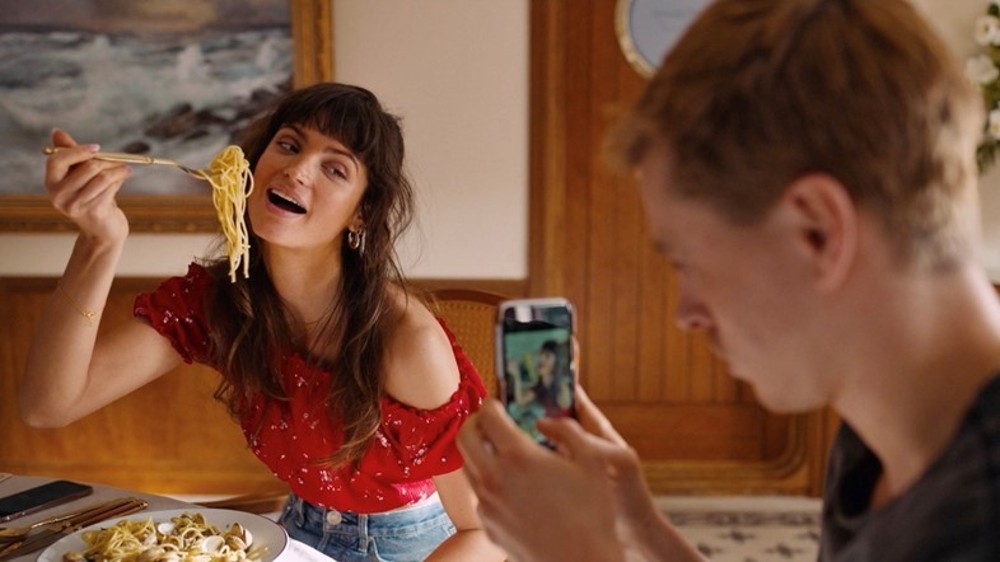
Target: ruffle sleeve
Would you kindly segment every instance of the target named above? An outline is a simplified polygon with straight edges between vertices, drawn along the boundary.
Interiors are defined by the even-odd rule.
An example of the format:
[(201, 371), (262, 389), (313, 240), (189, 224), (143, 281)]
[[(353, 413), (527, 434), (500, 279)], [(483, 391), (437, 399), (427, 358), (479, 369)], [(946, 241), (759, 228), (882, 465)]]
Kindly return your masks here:
[(458, 344), (454, 336), (442, 321), (442, 326), (449, 337), (460, 373), (459, 387), (445, 404), (432, 410), (417, 409), (389, 398), (383, 400), (383, 422), (377, 433), (373, 448), (382, 454), (368, 455), (363, 461), (375, 461), (382, 470), (398, 470), (397, 478), (410, 481), (432, 477), (454, 471), (462, 467), (463, 460), (455, 441), (461, 426), (470, 415), (478, 410), (487, 393), (475, 367)]
[(133, 312), (135, 317), (146, 319), (153, 328), (170, 341), (172, 345), (186, 363), (205, 361), (209, 347), (204, 310), (204, 296), (211, 286), (212, 280), (207, 271), (198, 264), (191, 263), (185, 276), (169, 277), (152, 292), (139, 294), (134, 301)]

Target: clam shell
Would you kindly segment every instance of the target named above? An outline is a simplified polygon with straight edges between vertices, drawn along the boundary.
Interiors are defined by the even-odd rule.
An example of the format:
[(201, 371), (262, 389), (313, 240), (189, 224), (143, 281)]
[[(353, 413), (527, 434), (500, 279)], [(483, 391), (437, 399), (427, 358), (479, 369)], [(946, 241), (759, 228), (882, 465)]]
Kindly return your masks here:
[(231, 525), (229, 530), (226, 532), (225, 536), (230, 537), (237, 537), (241, 539), (246, 546), (252, 545), (253, 541), (253, 536), (251, 532), (238, 522), (236, 522)]
[(199, 540), (198, 547), (202, 552), (211, 554), (212, 553), (217, 553), (221, 551), (225, 545), (225, 538), (217, 535), (212, 535)]

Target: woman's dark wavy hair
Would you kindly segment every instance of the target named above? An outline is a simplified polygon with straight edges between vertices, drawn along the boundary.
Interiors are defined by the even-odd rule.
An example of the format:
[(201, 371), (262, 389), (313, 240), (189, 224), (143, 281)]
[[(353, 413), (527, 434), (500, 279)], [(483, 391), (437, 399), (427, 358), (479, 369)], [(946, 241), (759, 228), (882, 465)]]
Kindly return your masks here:
[(344, 445), (325, 461), (336, 467), (349, 463), (356, 466), (371, 441), (381, 421), (381, 400), (384, 394), (383, 359), (387, 332), (394, 320), (389, 302), (389, 285), (406, 286), (393, 245), (412, 219), (413, 191), (403, 171), (404, 145), (398, 118), (384, 110), (376, 96), (364, 88), (336, 83), (322, 83), (291, 92), (279, 100), (274, 109), (253, 125), (241, 144), (253, 169), (280, 127), (297, 124), (335, 138), (356, 155), (365, 167), (368, 182), (360, 203), (366, 236), (363, 254), (348, 247), (345, 235), (341, 253), (343, 263), (340, 300), (333, 304), (320, 325), (317, 341), (309, 350), (296, 348), (281, 300), (273, 287), (260, 251), (263, 244), (250, 227), (250, 278), (237, 277), (235, 284), (228, 281), (228, 259), (218, 259), (207, 266), (216, 281), (207, 304), (213, 362), (225, 376), (215, 394), (237, 418), (251, 407), (251, 397), (260, 392), (280, 406), (287, 399), (280, 370), (285, 354), (295, 351), (303, 352), (311, 363), (332, 373), (327, 406), (332, 423), (343, 428)]

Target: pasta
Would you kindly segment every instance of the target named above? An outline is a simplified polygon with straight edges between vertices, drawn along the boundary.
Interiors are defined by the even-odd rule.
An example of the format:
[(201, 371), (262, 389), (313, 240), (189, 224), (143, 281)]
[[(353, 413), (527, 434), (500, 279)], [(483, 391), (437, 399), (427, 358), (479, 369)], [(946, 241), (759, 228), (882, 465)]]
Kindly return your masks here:
[(216, 155), (207, 170), (200, 170), (201, 177), (213, 186), (213, 203), (219, 219), (226, 242), (230, 268), (229, 275), (231, 282), (235, 282), (241, 262), (244, 278), (249, 278), (249, 237), (244, 215), (246, 199), (253, 190), (253, 178), (248, 160), (239, 146), (229, 145)]
[(84, 532), (81, 537), (87, 547), (83, 552), (67, 552), (63, 558), (64, 562), (234, 562), (245, 560), (259, 560), (266, 551), (266, 547), (254, 545), (252, 534), (236, 522), (224, 533), (206, 521), (201, 513), (191, 512), (175, 516), (168, 522), (155, 524), (151, 518), (140, 520), (124, 519), (107, 528)]

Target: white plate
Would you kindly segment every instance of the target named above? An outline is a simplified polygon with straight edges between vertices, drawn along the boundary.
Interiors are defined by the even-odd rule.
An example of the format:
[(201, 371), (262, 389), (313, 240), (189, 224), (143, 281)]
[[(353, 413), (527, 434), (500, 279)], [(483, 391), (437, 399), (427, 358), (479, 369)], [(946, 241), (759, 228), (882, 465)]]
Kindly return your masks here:
[(151, 517), (155, 523), (168, 522), (173, 517), (186, 513), (201, 513), (207, 522), (223, 530), (227, 529), (232, 523), (239, 523), (251, 532), (255, 544), (266, 546), (267, 550), (261, 560), (263, 562), (272, 562), (288, 547), (288, 536), (284, 528), (269, 519), (259, 515), (232, 510), (192, 507), (187, 509), (182, 509), (142, 512), (107, 520), (83, 529), (54, 543), (42, 552), (37, 559), (40, 562), (62, 562), (64, 553), (84, 550), (86, 546), (81, 537), (82, 533), (89, 530), (96, 530), (109, 527), (122, 520), (145, 521)]

